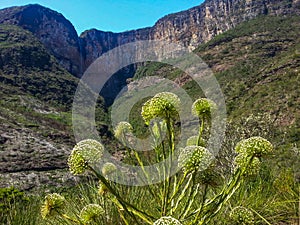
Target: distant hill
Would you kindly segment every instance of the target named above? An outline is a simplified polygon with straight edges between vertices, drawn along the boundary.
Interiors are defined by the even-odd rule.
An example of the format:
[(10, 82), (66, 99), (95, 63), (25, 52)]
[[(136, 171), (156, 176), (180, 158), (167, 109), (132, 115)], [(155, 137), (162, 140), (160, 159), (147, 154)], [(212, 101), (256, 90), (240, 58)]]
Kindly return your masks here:
[[(84, 72), (94, 60), (106, 52), (116, 47), (126, 43), (142, 40), (162, 40), (173, 43), (180, 43), (192, 50), (200, 44), (208, 41), (220, 34), (235, 27), (242, 22), (253, 19), (261, 15), (300, 15), (300, 2), (297, 0), (246, 0), (206, 0), (205, 2), (188, 10), (167, 15), (157, 21), (153, 27), (146, 28), (118, 33), (100, 31), (95, 29), (91, 29), (84, 31), (79, 37), (71, 22), (66, 19), (63, 15), (48, 8), (35, 4), (17, 7), (12, 7), (0, 10), (0, 23), (16, 25), (21, 27), (33, 33), (45, 47), (50, 54), (54, 56), (62, 67), (77, 77), (81, 77)], [(111, 101), (126, 83), (124, 77), (132, 77), (135, 72), (130, 69), (122, 72), (125, 76), (116, 76), (104, 89), (104, 96)], [(117, 84), (118, 88), (110, 84)]]
[(57, 182), (62, 176), (60, 170), (66, 168), (66, 161), (68, 153), (74, 142), (71, 130), (71, 115), (69, 111), (71, 108), (73, 96), (76, 89), (78, 80), (64, 69), (60, 67), (55, 58), (49, 54), (44, 47), (32, 33), (16, 26), (10, 25), (0, 25), (0, 96), (1, 94), (0, 107), (0, 186), (6, 186), (14, 183), (25, 188), (31, 188), (37, 185), (45, 183)]
[[(284, 130), (283, 132), (277, 131), (277, 137), (276, 141), (281, 144), (295, 143), (299, 145), (300, 141), (300, 88), (300, 16), (262, 16), (250, 21), (242, 23), (233, 29), (215, 37), (210, 41), (197, 47), (194, 51), (199, 56), (212, 68), (224, 94), (226, 99), (227, 112), (230, 119), (238, 119), (242, 117), (246, 118), (251, 115), (266, 114), (271, 115), (274, 120), (274, 125)], [(191, 79), (191, 78), (179, 70), (172, 69), (172, 67), (158, 63), (149, 63), (147, 66), (139, 68), (135, 76), (137, 78), (145, 76), (161, 76), (173, 80), (186, 89), (190, 96), (198, 98), (201, 90)]]

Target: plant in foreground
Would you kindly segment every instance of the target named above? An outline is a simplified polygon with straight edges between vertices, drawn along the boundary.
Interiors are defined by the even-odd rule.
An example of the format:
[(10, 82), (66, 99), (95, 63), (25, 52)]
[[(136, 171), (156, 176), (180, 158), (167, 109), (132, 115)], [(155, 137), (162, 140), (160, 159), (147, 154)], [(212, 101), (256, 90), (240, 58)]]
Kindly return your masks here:
[(254, 216), (252, 212), (248, 209), (244, 207), (240, 206), (236, 207), (231, 211), (230, 216), (231, 219), (233, 224), (244, 225), (250, 225), (254, 224)]
[[(110, 181), (108, 177), (122, 168), (118, 168), (112, 163), (105, 163), (99, 171), (96, 163), (100, 161), (103, 154), (104, 148), (102, 144), (94, 140), (83, 140), (76, 145), (70, 155), (68, 162), (71, 173), (78, 175), (88, 171), (92, 172), (99, 181), (98, 193), (117, 207), (120, 215), (125, 224), (139, 224), (143, 223), (156, 225), (173, 224), (177, 225), (182, 224), (192, 225), (201, 224), (208, 224), (220, 211), (244, 181), (245, 177), (254, 175), (259, 171), (261, 158), (273, 151), (271, 143), (260, 137), (255, 137), (243, 140), (237, 144), (235, 149), (237, 154), (235, 161), (236, 168), (229, 180), (225, 182), (221, 188), (212, 190), (213, 186), (221, 184), (213, 180), (217, 177), (214, 173), (213, 164), (214, 157), (210, 150), (205, 147), (207, 142), (204, 137), (204, 127), (209, 128), (213, 113), (217, 110), (216, 104), (208, 99), (198, 99), (193, 105), (191, 110), (193, 114), (199, 117), (200, 124), (198, 136), (194, 136), (189, 139), (185, 148), (181, 149), (178, 156), (175, 151), (176, 139), (175, 124), (180, 106), (180, 100), (174, 93), (164, 92), (156, 95), (144, 103), (141, 114), (146, 124), (150, 129), (154, 145), (153, 162), (158, 163), (164, 161), (162, 170), (157, 174), (163, 182), (146, 186), (145, 193), (151, 197), (151, 209), (147, 204), (143, 206), (143, 200), (138, 204), (130, 199), (121, 191), (122, 187)], [(103, 215), (104, 211), (99, 205), (93, 204), (86, 206), (75, 219), (62, 213), (60, 209), (63, 205), (63, 198), (59, 201), (43, 206), (42, 211), (43, 217), (50, 215), (50, 211), (54, 210), (62, 217), (75, 223), (82, 224), (88, 223), (96, 217)], [(128, 148), (128, 155), (135, 157), (136, 163), (142, 168), (144, 180), (151, 182), (151, 176), (145, 169), (144, 153), (135, 151), (130, 144), (133, 127), (127, 122), (122, 122), (115, 128), (115, 134)], [(238, 208), (232, 211), (232, 220), (240, 220), (244, 218), (243, 222), (249, 225), (252, 218), (246, 209)], [(171, 176), (171, 172), (175, 169), (173, 161), (178, 160), (179, 172)], [(142, 199), (144, 195), (134, 197)]]
[(86, 206), (81, 210), (79, 217), (81, 221), (85, 224), (88, 224), (95, 221), (95, 219), (99, 218), (100, 216), (104, 214), (104, 210), (100, 205), (96, 204), (90, 204)]

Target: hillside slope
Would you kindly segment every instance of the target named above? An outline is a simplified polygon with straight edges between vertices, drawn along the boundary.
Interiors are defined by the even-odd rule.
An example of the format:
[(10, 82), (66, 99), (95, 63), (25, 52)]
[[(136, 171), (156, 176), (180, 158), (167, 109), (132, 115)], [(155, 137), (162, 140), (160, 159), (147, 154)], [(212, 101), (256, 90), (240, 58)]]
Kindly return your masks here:
[(8, 25), (0, 25), (0, 103), (0, 186), (6, 186), (13, 185), (19, 188), (26, 189), (30, 189), (45, 184), (56, 185), (61, 182), (65, 175), (64, 168), (66, 168), (66, 163), (67, 155), (74, 143), (71, 130), (71, 115), (70, 111), (73, 97), (78, 82), (76, 78), (60, 67), (53, 56), (49, 55), (43, 45), (31, 33), (16, 26)]
[[(227, 32), (216, 37), (207, 43), (199, 46), (194, 52), (200, 56), (212, 69), (224, 93), (226, 102), (229, 120), (253, 115), (264, 114), (270, 115), (274, 120), (274, 124), (287, 132), (286, 136), (282, 136), (284, 132), (278, 132), (276, 140), (279, 144), (295, 143), (299, 144), (300, 138), (300, 107), (300, 92), (299, 88), (300, 84), (300, 16), (285, 17), (275, 16), (263, 16), (248, 22), (246, 22)], [(139, 78), (144, 76), (159, 75), (174, 80), (184, 88), (192, 97), (197, 98), (201, 91), (189, 77), (178, 70), (174, 70), (170, 66), (157, 63), (149, 63), (146, 67), (140, 68), (134, 77)]]

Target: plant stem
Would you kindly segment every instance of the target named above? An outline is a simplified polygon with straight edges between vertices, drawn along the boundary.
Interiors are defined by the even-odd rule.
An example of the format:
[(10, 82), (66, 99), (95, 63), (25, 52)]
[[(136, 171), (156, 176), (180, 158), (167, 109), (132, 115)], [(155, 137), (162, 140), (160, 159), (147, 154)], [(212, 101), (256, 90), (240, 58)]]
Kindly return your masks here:
[(189, 196), (187, 197), (188, 201), (185, 204), (185, 205), (179, 217), (179, 219), (181, 219), (184, 213), (185, 215), (186, 213), (188, 210), (187, 210), (191, 202), (192, 203), (193, 203), (193, 199), (192, 195), (193, 197), (196, 191), (197, 193), (197, 187), (195, 192), (194, 190), (195, 184), (195, 173), (193, 173), (192, 176), (192, 183), (191, 187), (190, 187), (188, 192), (186, 196)]
[(199, 132), (197, 141), (197, 145), (200, 146), (201, 145), (201, 141), (204, 128), (204, 118), (202, 115), (201, 120), (201, 125), (199, 129)]
[[(150, 219), (155, 219), (154, 217), (138, 209), (134, 206), (131, 204), (127, 202), (114, 190), (106, 179), (100, 174), (90, 166), (89, 167), (89, 168), (96, 176), (107, 188), (110, 192), (110, 193), (114, 195), (124, 209), (136, 222), (138, 225), (138, 222), (135, 217), (132, 213), (133, 213), (138, 216), (142, 219), (147, 222), (148, 221), (147, 217)], [(129, 206), (131, 210), (128, 209)]]
[(195, 224), (199, 218), (199, 217), (201, 214), (203, 207), (203, 206), (205, 202), (206, 196), (207, 194), (208, 184), (205, 184), (202, 198), (201, 204), (198, 212), (196, 216), (195, 217), (195, 218), (192, 223), (193, 224)]
[(78, 224), (81, 224), (81, 222), (73, 218), (72, 218), (65, 214), (61, 214), (61, 216), (65, 219), (70, 220), (68, 221), (74, 222)]
[(181, 194), (179, 196), (175, 205), (171, 210), (171, 212), (175, 212), (182, 199), (184, 198), (186, 191), (188, 188), (192, 179), (192, 175), (190, 174), (189, 174), (190, 176), (185, 186), (182, 190)]
[(250, 210), (260, 217), (266, 224), (271, 225), (265, 218), (256, 211), (254, 209), (250, 208)]

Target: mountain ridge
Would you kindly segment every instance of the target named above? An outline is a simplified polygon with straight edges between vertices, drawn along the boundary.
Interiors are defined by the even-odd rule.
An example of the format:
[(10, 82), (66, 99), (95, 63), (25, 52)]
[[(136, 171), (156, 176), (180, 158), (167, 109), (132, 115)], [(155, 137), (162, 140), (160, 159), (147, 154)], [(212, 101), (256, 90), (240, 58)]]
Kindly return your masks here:
[[(37, 4), (25, 6), (8, 8), (0, 10), (0, 23), (6, 23), (18, 25), (34, 33), (34, 34), (58, 60), (62, 66), (75, 76), (80, 77), (93, 61), (106, 52), (122, 44), (142, 40), (162, 40), (175, 43), (179, 43), (192, 50), (202, 43), (210, 40), (215, 36), (223, 32), (232, 28), (242, 22), (263, 14), (277, 15), (300, 14), (300, 0), (262, 0), (258, 1), (250, 0), (207, 0), (200, 5), (180, 12), (167, 15), (158, 20), (152, 27), (143, 28), (116, 33), (103, 31), (92, 29), (87, 30), (78, 35), (72, 23), (61, 14)], [(30, 21), (34, 21), (36, 28), (34, 30)], [(36, 11), (36, 13), (28, 16), (28, 12)]]

